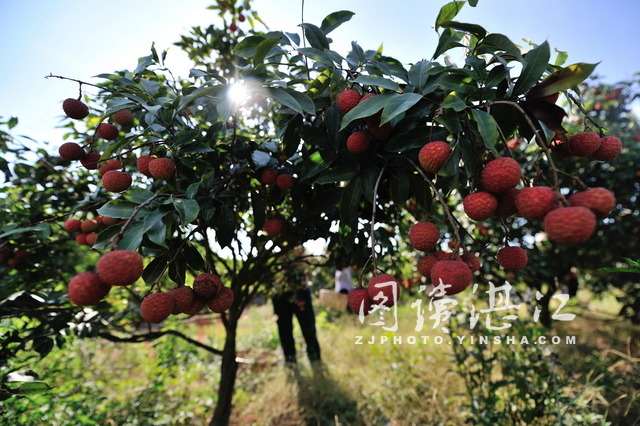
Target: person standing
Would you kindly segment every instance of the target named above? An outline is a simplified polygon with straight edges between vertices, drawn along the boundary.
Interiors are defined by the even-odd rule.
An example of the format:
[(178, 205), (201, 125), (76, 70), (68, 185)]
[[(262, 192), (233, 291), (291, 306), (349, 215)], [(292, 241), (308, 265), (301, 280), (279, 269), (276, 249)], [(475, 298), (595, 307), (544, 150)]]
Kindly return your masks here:
[(335, 291), (339, 293), (347, 294), (351, 290), (354, 288), (351, 282), (352, 277), (351, 272), (351, 267), (348, 265), (340, 269), (336, 270), (335, 275)]

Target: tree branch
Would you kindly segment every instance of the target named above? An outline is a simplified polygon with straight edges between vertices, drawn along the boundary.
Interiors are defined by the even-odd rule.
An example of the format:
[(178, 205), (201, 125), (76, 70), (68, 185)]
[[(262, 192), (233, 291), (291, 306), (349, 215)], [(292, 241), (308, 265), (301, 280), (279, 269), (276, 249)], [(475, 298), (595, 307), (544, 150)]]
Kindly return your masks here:
[(164, 330), (166, 331), (151, 332), (144, 334), (134, 334), (128, 337), (121, 337), (105, 332), (99, 333), (98, 336), (112, 342), (121, 343), (139, 343), (147, 341), (152, 341), (167, 335), (172, 335), (180, 338), (204, 350), (217, 355), (222, 355), (224, 351), (206, 345), (175, 330)]

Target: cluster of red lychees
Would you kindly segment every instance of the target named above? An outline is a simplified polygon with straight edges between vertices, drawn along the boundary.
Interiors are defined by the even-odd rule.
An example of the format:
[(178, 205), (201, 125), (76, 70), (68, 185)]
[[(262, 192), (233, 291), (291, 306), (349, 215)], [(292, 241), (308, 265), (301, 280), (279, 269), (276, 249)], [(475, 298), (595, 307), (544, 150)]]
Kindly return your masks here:
[(121, 223), (120, 219), (103, 216), (97, 216), (93, 219), (89, 219), (81, 220), (77, 218), (71, 218), (65, 221), (63, 227), (67, 232), (75, 234), (75, 239), (78, 244), (81, 245), (93, 246), (96, 242), (100, 231), (110, 226)]
[[(356, 154), (362, 154), (368, 150), (372, 140), (384, 141), (388, 139), (393, 130), (390, 123), (380, 125), (381, 113), (380, 112), (364, 119), (364, 126), (360, 129), (355, 131), (348, 136), (346, 143), (346, 147), (349, 152)], [(337, 99), (337, 107), (343, 113), (347, 113), (360, 103), (377, 95), (372, 92), (363, 96), (355, 89), (347, 89), (340, 93)]]

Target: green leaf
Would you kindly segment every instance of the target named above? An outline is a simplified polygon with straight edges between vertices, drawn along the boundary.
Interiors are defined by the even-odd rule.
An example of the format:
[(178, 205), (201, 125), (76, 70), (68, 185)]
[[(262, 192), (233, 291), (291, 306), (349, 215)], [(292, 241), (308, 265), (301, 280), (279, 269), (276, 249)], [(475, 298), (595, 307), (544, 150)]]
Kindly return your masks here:
[[(284, 89), (275, 87), (266, 88), (266, 96), (275, 101), (283, 105), (292, 109), (296, 112), (303, 114), (304, 110), (298, 101), (288, 92)], [(315, 107), (313, 112), (315, 114)]]
[(255, 53), (253, 59), (253, 64), (257, 65), (263, 62), (263, 61), (267, 56), (273, 49), (273, 48), (279, 44), (280, 40), (279, 38), (269, 38), (259, 43), (255, 50)]
[(315, 115), (316, 109), (314, 102), (304, 93), (291, 89), (283, 89), (296, 100), (301, 107), (303, 111), (311, 115)]
[(400, 91), (400, 86), (392, 80), (386, 78), (373, 76), (362, 75), (357, 78), (354, 81), (363, 85), (367, 85), (379, 87), (394, 91)]
[(353, 12), (344, 10), (340, 11), (334, 12), (325, 17), (322, 22), (320, 28), (325, 35), (327, 35), (342, 24), (350, 20), (354, 14)]
[(450, 92), (445, 98), (441, 104), (441, 108), (452, 109), (457, 112), (463, 111), (467, 108), (467, 104), (459, 96), (456, 92)]
[(399, 205), (403, 205), (408, 200), (410, 192), (410, 184), (409, 179), (405, 172), (399, 171), (391, 176), (391, 197), (395, 203)]
[(525, 56), (525, 64), (523, 69), (515, 84), (512, 95), (517, 95), (524, 92), (536, 84), (546, 69), (550, 58), (550, 48), (548, 42), (546, 41), (539, 46), (529, 51)]
[(473, 34), (480, 38), (484, 38), (488, 32), (481, 26), (476, 24), (463, 23), (454, 21), (449, 21), (442, 24), (441, 27), (446, 28), (451, 28)]
[(409, 109), (422, 99), (422, 95), (414, 93), (405, 93), (401, 94), (396, 94), (388, 101), (383, 110), (380, 123), (382, 125)]
[(0, 234), (0, 238), (21, 233), (30, 232), (34, 231), (39, 233), (42, 238), (48, 238), (51, 234), (51, 229), (49, 223), (41, 223), (36, 225), (28, 227), (16, 228), (9, 231), (3, 232), (5, 233)]
[(456, 31), (449, 28), (445, 28), (439, 38), (438, 45), (434, 53), (433, 58), (437, 58), (445, 52), (452, 48), (464, 46), (459, 41), (466, 35), (462, 32)]
[(140, 245), (142, 241), (143, 236), (145, 232), (143, 223), (139, 222), (134, 223), (128, 227), (118, 245), (118, 249), (123, 250), (136, 250)]
[(582, 82), (592, 74), (598, 64), (577, 63), (558, 70), (530, 89), (526, 94), (527, 98), (541, 98), (552, 94), (570, 89)]
[(190, 199), (173, 198), (172, 200), (173, 204), (181, 219), (181, 223), (184, 225), (188, 224), (192, 222), (196, 219), (198, 215), (200, 210), (198, 202), (194, 200)]
[(137, 204), (141, 204), (145, 202), (149, 199), (155, 196), (154, 192), (145, 189), (137, 188), (131, 188), (126, 192), (125, 199), (133, 203)]
[[(31, 394), (44, 392), (53, 388), (46, 383), (41, 381), (31, 381), (29, 382), (12, 382), (6, 383), (11, 386), (12, 393), (19, 394)], [(18, 386), (14, 387), (15, 383)]]
[(147, 285), (152, 285), (159, 281), (167, 265), (169, 258), (168, 254), (163, 254), (156, 257), (145, 267), (143, 272), (142, 277), (144, 281)]
[(116, 199), (109, 202), (96, 211), (100, 215), (120, 219), (128, 219), (132, 215), (134, 211), (137, 206), (137, 204), (124, 200), (120, 199)]
[(436, 20), (435, 27), (436, 31), (445, 23), (454, 19), (461, 10), (465, 3), (464, 1), (454, 1), (444, 5), (440, 10)]
[(495, 54), (497, 50), (501, 50), (522, 62), (523, 58), (519, 48), (505, 35), (497, 33), (493, 33), (486, 36), (476, 48), (476, 54), (490, 53)]
[(415, 64), (411, 67), (408, 74), (410, 83), (419, 91), (422, 92), (422, 89), (426, 86), (429, 76), (428, 72), (432, 67), (432, 63), (427, 60), (421, 60)]
[(297, 51), (313, 60), (321, 63), (330, 67), (335, 67), (334, 58), (324, 51), (314, 48), (301, 48)]
[(357, 119), (372, 116), (385, 107), (386, 105), (395, 94), (384, 94), (368, 98), (360, 103), (342, 118), (340, 130), (344, 130), (351, 122)]
[(265, 37), (253, 35), (246, 37), (239, 42), (235, 47), (233, 51), (235, 55), (245, 58), (250, 58), (255, 56), (258, 45), (265, 41)]
[(315, 48), (320, 50), (329, 49), (329, 43), (324, 33), (321, 29), (314, 25), (309, 23), (303, 23), (298, 25), (304, 29), (304, 34), (310, 45)]
[(347, 186), (343, 192), (339, 207), (341, 221), (348, 224), (357, 218), (359, 205), (362, 192), (362, 186), (360, 178), (354, 178)]
[(319, 184), (339, 183), (340, 182), (350, 181), (352, 179), (357, 175), (358, 171), (352, 167), (347, 168), (338, 168), (328, 171), (324, 173), (315, 180), (314, 183)]
[(498, 127), (494, 118), (488, 113), (482, 110), (472, 109), (471, 114), (473, 119), (477, 124), (478, 130), (484, 142), (486, 148), (493, 151), (499, 136)]

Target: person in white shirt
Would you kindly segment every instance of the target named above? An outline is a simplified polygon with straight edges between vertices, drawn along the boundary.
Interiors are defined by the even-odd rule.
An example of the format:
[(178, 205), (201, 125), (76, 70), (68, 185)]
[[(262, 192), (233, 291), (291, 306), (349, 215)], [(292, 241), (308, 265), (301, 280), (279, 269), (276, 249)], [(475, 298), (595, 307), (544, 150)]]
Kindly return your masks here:
[(335, 275), (335, 291), (337, 292), (346, 294), (352, 289), (354, 288), (351, 282), (351, 266), (346, 266), (336, 270)]

